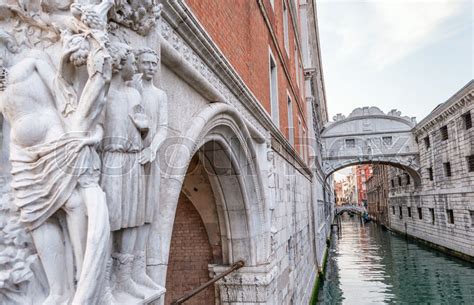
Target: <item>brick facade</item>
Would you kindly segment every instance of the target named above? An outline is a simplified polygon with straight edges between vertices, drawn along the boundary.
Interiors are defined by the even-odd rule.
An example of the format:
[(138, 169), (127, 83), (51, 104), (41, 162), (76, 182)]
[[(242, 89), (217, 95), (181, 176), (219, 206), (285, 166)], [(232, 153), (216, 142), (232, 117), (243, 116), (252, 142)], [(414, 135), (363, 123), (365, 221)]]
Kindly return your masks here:
[[(197, 211), (189, 199), (182, 192), (178, 204), (173, 228), (168, 267), (166, 285), (167, 290), (165, 304), (170, 304), (173, 300), (181, 297), (186, 293), (206, 282), (210, 279), (209, 275), (208, 264), (212, 263), (212, 252), (206, 231), (201, 218)], [(215, 296), (214, 288), (210, 287), (187, 301), (186, 304), (193, 305), (214, 304)]]
[[(259, 5), (259, 1), (209, 0), (186, 0), (187, 4), (193, 13), (239, 75), (269, 114), (271, 116), (269, 64), (269, 51), (276, 61), (278, 77), (278, 97), (280, 130), (288, 140), (290, 136), (289, 128), (293, 128), (294, 140), (294, 146), (303, 158), (307, 155), (308, 131), (307, 113), (304, 92), (303, 61), (301, 57), (301, 46), (296, 41), (302, 41), (293, 25), (299, 23), (299, 6), (298, 1), (276, 0), (272, 6), (269, 0), (262, 1), (262, 6)], [(285, 47), (283, 25), (283, 5), (285, 1), (288, 9), (288, 34), (289, 46), (287, 52)], [(292, 102), (293, 126), (288, 126), (288, 95)]]

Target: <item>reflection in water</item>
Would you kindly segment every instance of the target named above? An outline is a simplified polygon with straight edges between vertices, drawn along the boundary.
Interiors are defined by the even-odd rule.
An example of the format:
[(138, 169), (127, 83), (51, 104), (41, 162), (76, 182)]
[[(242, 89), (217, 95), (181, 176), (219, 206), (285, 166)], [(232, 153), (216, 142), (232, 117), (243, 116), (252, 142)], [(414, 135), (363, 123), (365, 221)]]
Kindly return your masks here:
[(333, 238), (328, 261), (326, 277), (319, 293), (318, 304), (459, 304), (474, 305), (474, 266), (446, 255), (420, 244), (383, 230), (375, 223), (361, 224), (358, 217), (350, 218), (344, 214), (341, 234), (333, 234)]

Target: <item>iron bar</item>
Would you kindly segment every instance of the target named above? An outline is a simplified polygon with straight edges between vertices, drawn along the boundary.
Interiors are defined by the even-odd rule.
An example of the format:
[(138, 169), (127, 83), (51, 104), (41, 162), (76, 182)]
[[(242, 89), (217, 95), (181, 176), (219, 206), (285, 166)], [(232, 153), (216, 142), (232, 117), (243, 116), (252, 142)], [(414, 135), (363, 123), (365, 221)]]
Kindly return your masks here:
[(173, 301), (170, 305), (178, 305), (183, 303), (204, 290), (215, 283), (216, 282), (227, 275), (241, 268), (245, 265), (244, 261), (240, 260), (233, 264), (229, 269), (222, 273), (216, 276), (212, 279), (193, 290), (186, 294), (182, 297)]

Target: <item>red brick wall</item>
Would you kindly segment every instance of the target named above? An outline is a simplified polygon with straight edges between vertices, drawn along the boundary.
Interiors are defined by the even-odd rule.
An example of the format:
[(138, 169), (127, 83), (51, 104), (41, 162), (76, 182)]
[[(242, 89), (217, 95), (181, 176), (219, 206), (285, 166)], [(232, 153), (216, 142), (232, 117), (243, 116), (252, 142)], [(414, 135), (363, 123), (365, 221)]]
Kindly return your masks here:
[[(299, 55), (295, 59), (295, 33), (290, 13), (289, 16), (289, 49), (287, 54), (284, 44), (283, 17), (283, 1), (288, 1), (288, 8), (291, 0), (274, 0), (274, 9), (272, 9), (269, 0), (263, 0), (264, 7), (277, 38), (277, 43), (283, 55), (283, 62), (279, 57), (274, 43), (258, 4), (258, 0), (187, 0), (186, 2), (190, 9), (197, 18), (249, 88), (269, 114), (271, 114), (269, 80), (269, 46), (277, 63), (279, 96), (279, 113), (280, 129), (285, 136), (289, 138), (287, 112), (287, 91), (292, 99), (295, 145), (301, 144), (297, 123), (300, 116), (304, 129), (308, 130), (306, 123), (306, 105), (300, 89), (297, 84), (296, 77), (295, 61), (300, 61)], [(289, 78), (284, 72), (284, 64), (289, 72)], [(300, 76), (300, 86), (305, 83)], [(291, 83), (294, 90), (291, 90)]]
[[(195, 288), (209, 280), (208, 264), (212, 262), (212, 253), (207, 234), (201, 218), (197, 211), (187, 197), (181, 194), (178, 203), (173, 229), (167, 274), (166, 287), (167, 290), (165, 304), (169, 304), (175, 299), (181, 297), (187, 292)], [(196, 296), (195, 296), (185, 303), (187, 305), (210, 305), (215, 303), (214, 288), (210, 287)]]

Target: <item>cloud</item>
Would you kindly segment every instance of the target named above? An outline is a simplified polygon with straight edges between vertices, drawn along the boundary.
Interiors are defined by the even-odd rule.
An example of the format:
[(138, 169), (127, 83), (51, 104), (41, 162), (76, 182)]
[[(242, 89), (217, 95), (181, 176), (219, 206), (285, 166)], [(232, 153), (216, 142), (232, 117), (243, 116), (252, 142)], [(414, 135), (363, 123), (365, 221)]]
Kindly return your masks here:
[(468, 7), (472, 10), (472, 2), (456, 0), (376, 0), (359, 1), (323, 0), (318, 2), (320, 17), (320, 26), (324, 40), (327, 45), (327, 49), (335, 50), (337, 56), (330, 56), (340, 61), (352, 61), (354, 57), (358, 57), (360, 62), (379, 69), (395, 63), (410, 54), (438, 40), (447, 38), (466, 25), (454, 22), (447, 23), (447, 21), (460, 14)]

